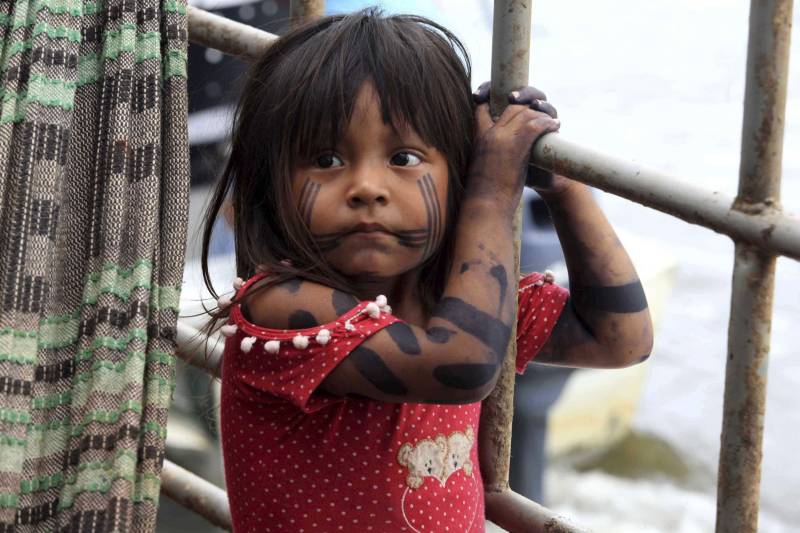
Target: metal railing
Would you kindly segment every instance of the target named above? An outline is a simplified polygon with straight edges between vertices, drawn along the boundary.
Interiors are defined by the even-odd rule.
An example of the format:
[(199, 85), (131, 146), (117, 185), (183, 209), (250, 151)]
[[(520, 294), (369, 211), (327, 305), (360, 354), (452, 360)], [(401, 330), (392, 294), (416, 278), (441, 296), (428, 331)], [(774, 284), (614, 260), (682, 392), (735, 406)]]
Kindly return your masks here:
[[(800, 217), (782, 213), (779, 201), (782, 150), (792, 6), (792, 0), (751, 0), (750, 23), (739, 192), (736, 198), (703, 189), (686, 181), (584, 148), (558, 135), (547, 135), (536, 144), (531, 158), (537, 165), (681, 219), (729, 236), (736, 242), (718, 487), (716, 533), (755, 533), (757, 529), (765, 396), (776, 255), (800, 260)], [(484, 472), (487, 518), (510, 531), (578, 532), (582, 530), (545, 508), (513, 492), (508, 485), (514, 378), (513, 357), (509, 357), (493, 394), (485, 400), (481, 424), (479, 450)], [(492, 94), (499, 95), (528, 83), (531, 2), (496, 0), (493, 25)], [(250, 61), (258, 57), (276, 36), (195, 8), (188, 7), (189, 40)], [(224, 491), (167, 461), (162, 476), (162, 492), (221, 527), (231, 529)], [(179, 356), (216, 376), (221, 347), (214, 349), (211, 363), (192, 355), (198, 347), (189, 342), (197, 332), (182, 324), (178, 329)], [(291, 13), (294, 21), (323, 14), (323, 0), (291, 0)], [(518, 247), (520, 223), (517, 218), (514, 235)], [(504, 103), (492, 100), (493, 110)]]

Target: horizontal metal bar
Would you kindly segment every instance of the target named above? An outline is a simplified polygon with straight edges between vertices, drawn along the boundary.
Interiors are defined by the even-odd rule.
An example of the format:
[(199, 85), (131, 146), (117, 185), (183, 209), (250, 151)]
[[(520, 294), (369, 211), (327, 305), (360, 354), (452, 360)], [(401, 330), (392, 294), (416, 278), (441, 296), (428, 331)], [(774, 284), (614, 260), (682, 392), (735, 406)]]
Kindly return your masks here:
[(232, 532), (232, 524), (227, 495), (225, 491), (185, 469), (165, 459), (161, 475), (161, 489), (162, 493), (186, 508), (202, 516), (214, 525)]
[(778, 206), (771, 202), (760, 204), (736, 204), (733, 197), (705, 189), (671, 175), (597, 152), (578, 145), (557, 134), (549, 134), (538, 141), (533, 150), (533, 161), (545, 168), (638, 203), (674, 216), (690, 223), (699, 225), (729, 236), (734, 240), (751, 244), (763, 250), (800, 260), (800, 216), (782, 213)]
[(527, 533), (531, 532), (544, 533), (585, 533), (589, 530), (582, 529), (570, 523), (567, 519), (511, 490), (507, 489), (499, 492), (485, 492), (485, 498), (486, 518), (510, 533)]
[(222, 339), (216, 338), (208, 339), (203, 333), (179, 320), (177, 324), (177, 350), (176, 355), (188, 363), (206, 372), (216, 378), (221, 378), (221, 363), (224, 350), (224, 343)]
[[(800, 260), (800, 216), (785, 214), (771, 204), (735, 206), (733, 197), (699, 187), (690, 182), (580, 146), (559, 135), (552, 134), (544, 137), (534, 146), (533, 161), (542, 166), (611, 193), (729, 236), (735, 240), (752, 244), (763, 250)], [(223, 52), (250, 60), (257, 58), (277, 37), (268, 33), (189, 6), (189, 37), (192, 42), (217, 49)]]
[(255, 61), (270, 44), (279, 37), (275, 35), (253, 27), (188, 5), (187, 11), (189, 40), (193, 43), (212, 48), (248, 61)]

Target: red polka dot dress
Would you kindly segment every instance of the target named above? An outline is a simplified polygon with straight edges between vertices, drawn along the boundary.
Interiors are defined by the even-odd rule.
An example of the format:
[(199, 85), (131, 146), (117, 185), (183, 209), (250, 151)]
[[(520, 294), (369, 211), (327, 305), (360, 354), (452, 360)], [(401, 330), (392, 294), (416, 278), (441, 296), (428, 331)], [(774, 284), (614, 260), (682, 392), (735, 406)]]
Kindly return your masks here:
[[(275, 330), (254, 325), (244, 318), (238, 305), (232, 306), (223, 363), (221, 425), (226, 481), (235, 532), (322, 532), (333, 531), (420, 532), (482, 532), (485, 528), (483, 490), (477, 451), (480, 403), (462, 405), (396, 404), (331, 396), (318, 388), (327, 375), (366, 338), (399, 319), (370, 302), (362, 302), (333, 322), (305, 330)], [(519, 302), (517, 371), (521, 372), (546, 341), (566, 301), (568, 292), (539, 273), (524, 277), (519, 284)], [(255, 276), (239, 290), (244, 291), (263, 276)]]

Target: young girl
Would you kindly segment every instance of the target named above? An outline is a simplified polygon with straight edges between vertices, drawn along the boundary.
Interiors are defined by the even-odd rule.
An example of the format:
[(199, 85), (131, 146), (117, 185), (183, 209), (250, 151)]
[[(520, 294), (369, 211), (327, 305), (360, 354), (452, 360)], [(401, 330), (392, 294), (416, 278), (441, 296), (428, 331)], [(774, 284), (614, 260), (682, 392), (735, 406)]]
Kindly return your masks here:
[[(612, 367), (634, 364), (649, 353), (652, 335), (646, 300), (632, 264), (585, 186), (541, 171), (525, 173), (530, 147), (539, 136), (559, 129), (554, 110), (537, 89), (527, 87), (509, 95), (509, 107), (495, 120), (489, 115), (487, 86), (471, 96), (469, 62), (464, 48), (450, 32), (428, 20), (413, 16), (386, 17), (374, 10), (324, 18), (279, 38), (253, 67), (236, 114), (231, 156), (211, 205), (204, 237), (206, 254), (213, 222), (227, 196), (233, 204), (237, 270), (240, 276), (233, 299), (220, 299), (227, 339), (222, 374), (222, 441), (233, 522), (237, 531), (484, 531), (483, 489), (477, 451), (480, 403), (492, 389), (510, 341), (516, 300), (519, 304), (516, 336), (519, 372), (530, 361), (579, 366)], [(512, 221), (526, 174), (547, 201), (564, 248), (570, 274), (571, 296), (544, 274), (513, 280)]]

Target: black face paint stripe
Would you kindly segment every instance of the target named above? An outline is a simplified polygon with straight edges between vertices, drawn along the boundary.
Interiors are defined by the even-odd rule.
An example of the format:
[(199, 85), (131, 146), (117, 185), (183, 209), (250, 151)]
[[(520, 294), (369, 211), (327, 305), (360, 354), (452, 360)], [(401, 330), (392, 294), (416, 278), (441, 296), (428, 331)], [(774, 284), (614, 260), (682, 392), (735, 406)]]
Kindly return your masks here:
[(426, 331), (426, 336), (429, 341), (439, 344), (443, 344), (447, 342), (451, 336), (456, 334), (456, 332), (442, 327), (432, 327)]
[(641, 282), (638, 280), (625, 285), (602, 287), (574, 287), (572, 296), (574, 301), (600, 311), (616, 313), (635, 313), (648, 308), (646, 297)]
[(348, 358), (363, 377), (382, 392), (390, 395), (401, 396), (408, 394), (407, 386), (395, 375), (376, 352), (362, 346), (360, 346), (351, 352)]
[(430, 244), (428, 252), (432, 252), (436, 242), (438, 240), (441, 228), (441, 212), (438, 199), (433, 182), (433, 178), (430, 174), (426, 174), (423, 179), (423, 183), (427, 190), (430, 201), (433, 208), (433, 226), (429, 240)]
[(317, 326), (319, 323), (311, 312), (302, 309), (294, 311), (289, 317), (288, 322), (288, 329), (303, 329)]
[(504, 357), (511, 334), (511, 328), (495, 317), (478, 309), (458, 298), (450, 297), (444, 297), (434, 309), (433, 316), (444, 319), (452, 323), (460, 329), (474, 336), (493, 351), (499, 360)]
[(398, 243), (403, 246), (411, 248), (421, 248), (425, 246), (428, 241), (430, 231), (424, 229), (412, 230), (404, 230), (395, 232), (398, 238)]
[(425, 245), (423, 252), (423, 257), (427, 257), (430, 249), (433, 231), (433, 208), (431, 204), (425, 188), (423, 184), (423, 179), (417, 181), (425, 205), (427, 218), (427, 225), (430, 235)]
[(433, 372), (435, 378), (441, 383), (449, 387), (464, 390), (470, 390), (484, 386), (492, 380), (498, 369), (498, 364), (492, 364), (468, 363), (466, 364), (459, 364), (443, 365), (435, 368)]
[(410, 326), (403, 322), (396, 322), (384, 328), (395, 343), (402, 352), (409, 355), (417, 355), (421, 354), (421, 349), (419, 343)]
[(507, 277), (506, 268), (502, 265), (494, 265), (490, 270), (490, 275), (495, 278), (498, 283), (500, 290), (498, 308), (498, 314), (504, 303), (508, 284)]
[(313, 211), (313, 207), (316, 201), (317, 196), (320, 189), (321, 185), (316, 183), (312, 183), (312, 190), (310, 194), (310, 197), (307, 203), (304, 215), (304, 219), (308, 227), (312, 226), (311, 225), (311, 220)]
[(298, 209), (306, 225), (310, 227), (312, 209), (316, 198), (316, 194), (319, 190), (321, 186), (310, 179), (310, 178), (306, 178), (300, 193), (300, 200)]
[(358, 304), (358, 300), (353, 296), (344, 292), (334, 289), (332, 292), (331, 302), (336, 313), (340, 316), (346, 313)]

